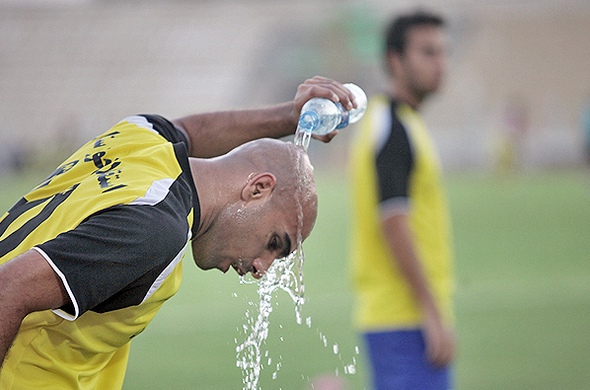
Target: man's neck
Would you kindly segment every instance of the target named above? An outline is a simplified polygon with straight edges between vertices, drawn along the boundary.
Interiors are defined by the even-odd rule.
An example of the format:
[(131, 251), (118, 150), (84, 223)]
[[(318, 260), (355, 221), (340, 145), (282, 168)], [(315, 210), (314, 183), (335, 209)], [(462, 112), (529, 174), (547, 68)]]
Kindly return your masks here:
[(419, 110), (422, 104), (423, 98), (418, 96), (410, 91), (409, 89), (402, 86), (394, 86), (392, 89), (392, 95), (395, 100), (401, 103), (405, 103), (417, 111)]
[(200, 211), (200, 223), (196, 235), (193, 239), (201, 235), (208, 230), (218, 211), (218, 204), (224, 201), (220, 198), (224, 192), (218, 188), (219, 180), (215, 180), (214, 167), (210, 160), (206, 159), (190, 158), (191, 171), (199, 199)]

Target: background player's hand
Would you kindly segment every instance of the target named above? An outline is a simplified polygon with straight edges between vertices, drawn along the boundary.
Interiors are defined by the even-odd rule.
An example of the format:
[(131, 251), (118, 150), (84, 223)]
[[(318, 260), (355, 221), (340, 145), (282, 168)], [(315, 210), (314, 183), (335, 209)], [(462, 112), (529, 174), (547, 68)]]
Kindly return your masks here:
[(437, 366), (446, 366), (453, 360), (455, 353), (455, 339), (453, 330), (441, 321), (440, 317), (434, 313), (430, 315), (426, 315), (423, 323), (427, 359), (433, 364)]

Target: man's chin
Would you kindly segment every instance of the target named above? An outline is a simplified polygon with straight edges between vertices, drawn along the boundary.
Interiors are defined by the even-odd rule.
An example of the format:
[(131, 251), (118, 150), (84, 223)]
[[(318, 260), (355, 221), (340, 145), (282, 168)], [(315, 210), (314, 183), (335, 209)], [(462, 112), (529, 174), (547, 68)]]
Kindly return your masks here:
[(194, 259), (196, 266), (203, 270), (209, 270), (214, 268), (218, 268), (219, 267), (212, 266), (202, 259)]

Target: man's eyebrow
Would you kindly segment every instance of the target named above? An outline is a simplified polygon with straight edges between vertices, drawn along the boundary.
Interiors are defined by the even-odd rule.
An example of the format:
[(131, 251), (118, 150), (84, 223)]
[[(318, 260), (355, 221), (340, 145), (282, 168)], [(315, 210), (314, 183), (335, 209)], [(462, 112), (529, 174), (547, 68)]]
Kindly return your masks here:
[(292, 243), (290, 238), (288, 234), (286, 232), (284, 235), (284, 250), (281, 252), (280, 257), (287, 257), (291, 252), (291, 247)]

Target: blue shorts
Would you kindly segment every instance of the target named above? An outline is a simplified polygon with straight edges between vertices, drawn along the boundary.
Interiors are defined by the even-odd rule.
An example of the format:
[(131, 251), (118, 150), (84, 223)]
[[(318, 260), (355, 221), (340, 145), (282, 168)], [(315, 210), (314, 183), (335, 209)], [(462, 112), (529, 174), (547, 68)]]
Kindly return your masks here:
[(432, 390), (446, 390), (451, 389), (451, 383), (450, 367), (438, 367), (429, 363), (425, 356), (425, 344), (421, 329), (414, 329), (367, 333), (364, 334), (371, 366), (374, 390), (404, 390), (409, 389)]

